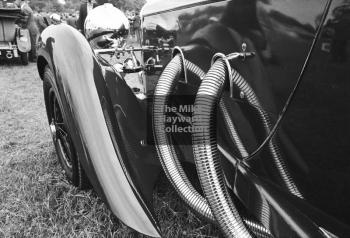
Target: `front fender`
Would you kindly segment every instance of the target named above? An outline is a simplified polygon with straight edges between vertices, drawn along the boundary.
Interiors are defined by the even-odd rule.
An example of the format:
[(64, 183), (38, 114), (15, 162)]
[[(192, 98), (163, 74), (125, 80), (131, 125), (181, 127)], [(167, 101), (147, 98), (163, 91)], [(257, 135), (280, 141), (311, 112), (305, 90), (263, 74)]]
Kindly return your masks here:
[(114, 146), (101, 103), (101, 97), (97, 89), (97, 82), (104, 82), (104, 75), (100, 65), (97, 61), (87, 41), (80, 33), (70, 26), (65, 25), (49, 26), (41, 35), (39, 56), (46, 61), (55, 74), (57, 87), (61, 97), (66, 101), (66, 108), (74, 121), (76, 133), (83, 145), (83, 152), (86, 159), (83, 164), (90, 179), (95, 176), (99, 182), (95, 183), (92, 181), (94, 186), (101, 186), (96, 190), (101, 190), (105, 199), (113, 213), (124, 223), (134, 229), (144, 234), (155, 237), (159, 237), (159, 231), (150, 213), (140, 200), (139, 193), (130, 180), (128, 173), (123, 165), (120, 151)]

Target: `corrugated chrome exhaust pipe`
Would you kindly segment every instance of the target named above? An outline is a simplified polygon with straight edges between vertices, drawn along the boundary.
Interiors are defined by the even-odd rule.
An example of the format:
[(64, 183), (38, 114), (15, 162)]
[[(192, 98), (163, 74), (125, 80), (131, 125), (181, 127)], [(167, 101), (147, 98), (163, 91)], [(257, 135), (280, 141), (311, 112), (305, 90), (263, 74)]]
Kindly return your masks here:
[[(167, 97), (172, 91), (178, 81), (178, 77), (184, 68), (196, 75), (202, 79), (205, 77), (205, 73), (198, 66), (178, 55), (173, 58), (173, 59), (168, 65), (160, 78), (156, 88), (153, 112), (153, 125), (157, 150), (163, 168), (168, 178), (180, 196), (185, 202), (185, 203), (202, 216), (211, 222), (217, 223), (207, 202), (192, 186), (183, 170), (175, 151), (175, 150), (165, 132), (164, 113), (165, 113), (164, 109), (167, 102)], [(255, 222), (247, 219), (243, 219), (248, 228), (258, 237), (266, 238), (273, 236), (266, 228)], [(241, 148), (240, 151), (245, 150), (243, 145), (241, 142), (230, 118), (226, 114), (225, 119), (226, 124), (232, 131), (231, 136), (236, 144), (241, 144)], [(241, 224), (239, 226), (240, 228), (237, 232), (238, 236), (232, 236), (235, 237), (246, 237), (251, 234), (246, 230), (238, 213), (236, 213)], [(219, 106), (223, 112), (226, 111), (224, 103)]]
[(224, 61), (218, 60), (209, 71), (204, 78), (197, 95), (194, 108), (195, 108), (194, 116), (196, 119), (193, 124), (196, 129), (192, 135), (195, 161), (200, 182), (211, 209), (221, 229), (226, 237), (233, 237), (242, 238), (251, 236), (231, 199), (227, 189), (223, 172), (220, 161), (219, 153), (217, 147), (215, 121), (216, 118), (215, 109), (219, 103), (226, 78), (226, 71)]
[[(219, 105), (220, 112), (222, 113), (224, 119), (225, 125), (228, 129), (229, 134), (232, 141), (233, 141), (237, 148), (242, 158), (248, 157), (249, 155), (244, 145), (243, 144), (231, 118), (230, 117), (224, 101), (225, 100), (221, 99)], [(187, 69), (201, 79), (204, 79), (205, 75), (206, 75), (205, 72), (196, 65), (191, 62), (186, 60), (186, 63)]]
[[(246, 81), (236, 70), (230, 69), (229, 72), (231, 72), (230, 79), (230, 83), (231, 87), (235, 86), (242, 92), (248, 103), (254, 107), (258, 114), (263, 125), (267, 137), (271, 132), (272, 124), (270, 118), (268, 114), (263, 108), (259, 100), (254, 91), (251, 87)], [(282, 157), (280, 150), (274, 137), (269, 141), (268, 146), (270, 153), (280, 177), (285, 186), (290, 193), (302, 199), (303, 197), (297, 186), (292, 178)], [(226, 123), (229, 127), (230, 137), (235, 141), (236, 145), (240, 152), (243, 158), (247, 158), (248, 154), (242, 143), (239, 143), (240, 140), (237, 133), (235, 132), (235, 128), (229, 122), (230, 118), (228, 116), (224, 116)], [(217, 54), (214, 59), (218, 59), (222, 61), (229, 67), (229, 63), (224, 60), (222, 54)], [(221, 110), (224, 115), (228, 113), (225, 110), (225, 104), (221, 101)]]
[(180, 55), (176, 55), (167, 66), (163, 72), (157, 84), (154, 95), (153, 114), (153, 127), (157, 152), (166, 175), (179, 195), (188, 206), (210, 221), (215, 221), (215, 220), (206, 201), (195, 189), (190, 182), (183, 169), (177, 156), (175, 149), (165, 131), (165, 123), (164, 119), (165, 111), (165, 107), (167, 104), (168, 97), (172, 92), (177, 83), (183, 68), (183, 61)]
[[(230, 116), (229, 116), (227, 108), (223, 99), (221, 99), (219, 104), (219, 108), (222, 114), (224, 119), (225, 125), (228, 129), (228, 132), (232, 141), (233, 141), (239, 152), (243, 158), (248, 157), (249, 155), (245, 147), (242, 142), (242, 141)], [(264, 227), (256, 222), (242, 217), (245, 224), (249, 229), (249, 230), (253, 232), (256, 237), (263, 238), (271, 238), (272, 236), (269, 230)], [(198, 78), (202, 79), (206, 76), (205, 72), (196, 65), (189, 61), (185, 59), (186, 65), (186, 69), (196, 75)], [(214, 222), (218, 223), (216, 220)]]
[[(245, 94), (249, 102), (257, 109), (263, 123), (267, 135), (269, 135), (271, 128), (269, 117), (262, 109), (258, 100), (253, 90), (238, 72), (232, 69), (227, 59), (223, 57), (217, 57), (217, 61), (212, 66), (207, 75), (205, 76), (198, 92), (194, 108), (196, 109), (194, 117), (199, 119), (194, 122), (195, 129), (193, 134), (193, 138), (195, 161), (203, 190), (216, 219), (220, 225), (225, 235), (229, 237), (235, 236), (238, 230), (242, 229), (244, 233), (244, 228), (237, 225), (242, 223), (237, 218), (237, 212), (228, 194), (227, 189), (223, 181), (224, 177), (219, 159), (216, 138), (216, 130), (214, 126), (214, 121), (216, 116), (215, 111), (216, 106), (219, 105), (224, 116), (226, 126), (228, 126), (231, 138), (235, 143), (239, 149), (242, 156), (246, 158), (248, 154), (237, 133), (232, 122), (229, 118), (223, 100), (219, 103), (226, 78), (227, 72), (229, 72), (230, 82), (231, 87), (236, 86)], [(269, 148), (277, 168), (289, 192), (301, 198), (302, 196), (288, 172), (279, 152), (279, 149), (272, 139), (269, 144)], [(202, 131), (196, 129), (202, 127)]]

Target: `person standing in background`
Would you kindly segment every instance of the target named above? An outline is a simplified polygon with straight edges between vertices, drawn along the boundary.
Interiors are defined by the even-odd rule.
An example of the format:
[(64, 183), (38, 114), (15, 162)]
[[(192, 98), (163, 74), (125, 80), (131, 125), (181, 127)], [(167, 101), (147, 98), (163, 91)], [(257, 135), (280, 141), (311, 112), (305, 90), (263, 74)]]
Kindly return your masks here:
[(85, 20), (88, 14), (95, 6), (96, 5), (93, 0), (89, 0), (86, 2), (81, 4), (79, 13), (79, 17), (77, 22), (78, 30), (82, 33), (84, 34), (84, 26)]
[(25, 0), (15, 0), (14, 3), (17, 7), (21, 9), (21, 15), (20, 19), (16, 22), (23, 28), (29, 30), (31, 43), (31, 50), (29, 53), (29, 61), (34, 62), (36, 62), (37, 59), (36, 48), (37, 37), (39, 33), (39, 30), (36, 24), (33, 11)]
[(75, 28), (77, 28), (77, 19), (72, 15), (74, 14), (69, 14), (68, 18), (67, 19), (67, 24)]
[(40, 35), (42, 31), (47, 27), (48, 27), (48, 25), (45, 21), (45, 17), (43, 16), (41, 12), (36, 13), (38, 14), (34, 14), (35, 21), (39, 31), (39, 33)]

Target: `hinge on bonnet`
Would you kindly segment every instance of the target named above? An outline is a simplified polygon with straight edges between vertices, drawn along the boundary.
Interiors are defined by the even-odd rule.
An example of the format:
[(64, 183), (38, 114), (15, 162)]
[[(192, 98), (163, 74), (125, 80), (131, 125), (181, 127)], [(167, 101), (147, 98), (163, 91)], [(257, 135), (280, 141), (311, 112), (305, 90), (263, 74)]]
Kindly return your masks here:
[(244, 61), (247, 59), (253, 58), (256, 54), (255, 52), (248, 52), (247, 49), (247, 45), (248, 44), (244, 43), (242, 45), (242, 51), (240, 52), (236, 52), (226, 55), (222, 53), (218, 53), (214, 55), (212, 59), (211, 64), (212, 66), (217, 60), (221, 59), (225, 62), (227, 69), (229, 78), (230, 86), (230, 97), (233, 98), (233, 90), (234, 84), (233, 71), (231, 66), (230, 61), (235, 60), (240, 60)]
[(247, 45), (246, 43), (242, 43), (242, 50), (241, 52), (237, 52), (231, 53), (227, 55), (226, 55), (222, 53), (218, 53), (213, 56), (212, 60), (211, 65), (213, 65), (217, 59), (221, 58), (226, 61), (229, 61), (239, 59), (243, 60), (243, 61), (247, 59), (253, 58), (256, 54), (255, 52), (248, 52), (247, 49)]

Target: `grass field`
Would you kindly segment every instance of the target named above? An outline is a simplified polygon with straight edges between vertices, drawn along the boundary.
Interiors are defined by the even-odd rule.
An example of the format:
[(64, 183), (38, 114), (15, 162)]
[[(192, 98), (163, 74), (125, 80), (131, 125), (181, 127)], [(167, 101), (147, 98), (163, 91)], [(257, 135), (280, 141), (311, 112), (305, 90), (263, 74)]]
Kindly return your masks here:
[[(0, 65), (0, 238), (5, 237), (143, 237), (119, 222), (111, 213), (93, 191), (80, 191), (71, 186), (66, 180), (57, 161), (56, 154), (51, 139), (45, 113), (41, 82), (37, 73), (35, 63), (25, 67), (16, 65)], [(184, 207), (163, 176), (160, 183), (156, 189), (154, 200), (156, 211), (164, 237), (218, 237), (218, 232), (216, 228), (200, 220)]]

